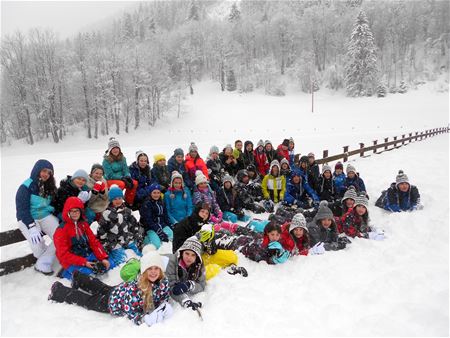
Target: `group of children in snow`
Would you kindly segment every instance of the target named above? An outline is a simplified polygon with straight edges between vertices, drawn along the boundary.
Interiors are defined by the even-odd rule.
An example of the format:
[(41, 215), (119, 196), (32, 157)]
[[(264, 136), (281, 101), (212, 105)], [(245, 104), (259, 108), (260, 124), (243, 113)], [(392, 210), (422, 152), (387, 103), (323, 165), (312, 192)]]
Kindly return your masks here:
[[(141, 151), (136, 152), (136, 160), (128, 167), (118, 141), (111, 138), (102, 164), (93, 164), (90, 174), (81, 169), (63, 179), (57, 189), (52, 164), (46, 160), (36, 161), (29, 178), (19, 187), (16, 197), (17, 218), (20, 230), (28, 241), (37, 260), (34, 269), (45, 274), (53, 274), (52, 266), (56, 256), (62, 268), (58, 275), (73, 281), (70, 288), (58, 282), (53, 283), (49, 299), (60, 302), (74, 303), (96, 311), (126, 316), (138, 324), (145, 321), (149, 326), (171, 315), (170, 296), (184, 306), (197, 310), (202, 305), (189, 297), (205, 289), (206, 280), (216, 276), (224, 266), (230, 274), (247, 275), (246, 269), (238, 266), (237, 250), (249, 259), (274, 264), (284, 263), (293, 255), (321, 254), (326, 251), (343, 249), (350, 241), (348, 237), (358, 237), (382, 240), (385, 234), (369, 224), (367, 195), (364, 183), (352, 165), (348, 165), (344, 175), (342, 163), (337, 162), (333, 174), (329, 165), (323, 165), (321, 175), (312, 153), (294, 162), (293, 140), (286, 139), (274, 150), (270, 141), (259, 141), (256, 150), (248, 140), (242, 152), (242, 142), (236, 141), (234, 150), (229, 144), (220, 153), (216, 146), (212, 146), (206, 163), (200, 158), (196, 145), (191, 143), (188, 154), (178, 147), (166, 166), (164, 154), (157, 154), (151, 171), (147, 154)], [(395, 181), (377, 200), (376, 205), (390, 211), (406, 211), (420, 208), (420, 196), (417, 188), (410, 184), (406, 175), (400, 170)], [(124, 282), (115, 287), (107, 286), (94, 276), (125, 263), (119, 272)], [(291, 216), (279, 223), (275, 217), (264, 220), (251, 219), (245, 210), (255, 213), (272, 212), (276, 209), (276, 214), (284, 210)], [(163, 242), (172, 241), (173, 254), (161, 255), (157, 251)], [(95, 219), (98, 224), (97, 235), (89, 227)], [(45, 234), (54, 240), (48, 246), (41, 237)], [(139, 210), (139, 222), (131, 210)], [(247, 226), (238, 225), (237, 220), (247, 222)]]

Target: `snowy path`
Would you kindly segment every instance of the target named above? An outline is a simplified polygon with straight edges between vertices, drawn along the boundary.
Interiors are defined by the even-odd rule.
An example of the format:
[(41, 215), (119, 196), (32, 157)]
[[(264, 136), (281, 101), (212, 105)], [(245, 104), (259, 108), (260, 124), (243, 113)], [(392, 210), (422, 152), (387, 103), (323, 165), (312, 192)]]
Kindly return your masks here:
[[(9, 336), (27, 335), (46, 336), (75, 336), (79, 335), (100, 336), (193, 336), (287, 336), (292, 337), (301, 335), (340, 336), (384, 335), (391, 336), (449, 336), (449, 198), (448, 135), (442, 135), (425, 141), (415, 143), (394, 151), (353, 161), (365, 181), (370, 198), (370, 215), (373, 223), (385, 230), (388, 238), (382, 242), (357, 239), (345, 250), (320, 256), (294, 257), (282, 266), (270, 266), (249, 261), (241, 256), (241, 262), (249, 271), (249, 278), (222, 273), (208, 283), (207, 291), (197, 297), (204, 303), (203, 316), (205, 322), (200, 322), (194, 312), (177, 307), (173, 317), (165, 322), (151, 328), (144, 326), (136, 327), (126, 319), (90, 312), (78, 307), (47, 302), (50, 285), (58, 278), (39, 275), (30, 269), (0, 278), (2, 303), (1, 334)], [(425, 209), (414, 213), (388, 214), (373, 206), (381, 190), (387, 188), (399, 169), (403, 169), (412, 183), (418, 186)], [(107, 282), (119, 283), (118, 271), (110, 271)], [(25, 160), (20, 164), (30, 168), (30, 162)]]

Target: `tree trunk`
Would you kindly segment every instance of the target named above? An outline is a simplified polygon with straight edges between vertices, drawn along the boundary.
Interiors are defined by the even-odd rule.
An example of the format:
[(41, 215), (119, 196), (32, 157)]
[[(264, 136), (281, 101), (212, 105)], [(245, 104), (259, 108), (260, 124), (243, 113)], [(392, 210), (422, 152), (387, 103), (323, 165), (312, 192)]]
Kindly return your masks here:
[(62, 84), (60, 81), (58, 88), (59, 106), (58, 126), (59, 128), (59, 139), (62, 140), (63, 136), (62, 130), (63, 128), (63, 108), (62, 89)]
[(139, 103), (139, 88), (135, 83), (135, 124), (134, 129), (136, 129), (139, 127), (140, 121)]

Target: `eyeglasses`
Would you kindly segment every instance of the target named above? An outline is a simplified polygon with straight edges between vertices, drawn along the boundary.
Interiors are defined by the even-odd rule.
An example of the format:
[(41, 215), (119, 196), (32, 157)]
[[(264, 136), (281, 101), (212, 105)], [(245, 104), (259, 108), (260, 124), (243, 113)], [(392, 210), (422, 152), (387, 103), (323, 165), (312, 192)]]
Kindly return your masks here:
[(79, 213), (82, 211), (79, 209), (70, 209), (69, 212), (70, 213), (74, 214), (75, 213)]

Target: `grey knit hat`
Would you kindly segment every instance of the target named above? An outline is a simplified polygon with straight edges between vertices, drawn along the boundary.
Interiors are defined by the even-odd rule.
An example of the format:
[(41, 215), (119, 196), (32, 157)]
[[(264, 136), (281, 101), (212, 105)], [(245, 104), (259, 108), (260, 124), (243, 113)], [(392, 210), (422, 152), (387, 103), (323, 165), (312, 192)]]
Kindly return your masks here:
[(264, 147), (264, 141), (261, 139), (260, 139), (257, 144), (257, 147), (262, 146)]
[(234, 185), (234, 181), (233, 177), (228, 174), (226, 174), (222, 179), (222, 184), (225, 184), (225, 182), (230, 182), (232, 186)]
[(186, 239), (182, 246), (178, 249), (178, 253), (179, 257), (181, 257), (181, 253), (185, 250), (190, 250), (194, 252), (200, 260), (202, 263), (201, 253), (202, 255), (202, 245), (199, 241), (195, 235)]
[(329, 164), (324, 164), (322, 168), (322, 174), (326, 173), (324, 172), (326, 171), (330, 171), (330, 173), (332, 173), (332, 169), (331, 166), (327, 165)]
[(290, 232), (296, 228), (302, 228), (308, 231), (306, 224), (306, 220), (303, 214), (299, 213), (298, 213), (293, 216), (289, 229), (289, 233)]
[(174, 155), (177, 156), (179, 155), (184, 156), (184, 151), (180, 148), (176, 148), (174, 151)]
[(286, 158), (282, 158), (284, 159), (281, 159), (280, 164), (280, 168), (282, 164), (285, 163), (289, 166), (287, 167), (290, 168), (289, 162)]
[(197, 145), (193, 142), (192, 141), (189, 147), (189, 152), (195, 151), (198, 152), (198, 148)]
[(318, 220), (326, 219), (330, 219), (334, 220), (334, 218), (333, 214), (331, 210), (328, 206), (328, 202), (324, 200), (320, 202), (318, 211), (315, 217), (317, 221)]
[(116, 147), (120, 149), (121, 148), (119, 142), (113, 137), (112, 136), (109, 140), (108, 145), (108, 149), (107, 153), (109, 156), (109, 154), (113, 148), (117, 148)]
[(88, 180), (88, 175), (86, 171), (82, 169), (77, 169), (79, 170), (76, 170), (72, 176), (72, 180), (76, 178), (82, 178), (86, 180), (87, 182)]
[(359, 195), (361, 196), (357, 196), (355, 200), (355, 208), (358, 205), (362, 205), (366, 207), (367, 209), (369, 205), (368, 204), (368, 199), (363, 195)]
[(409, 180), (407, 175), (402, 171), (404, 170), (399, 170), (398, 175), (396, 177), (396, 186), (397, 186), (401, 183), (408, 183), (409, 185)]
[(265, 140), (264, 145), (265, 146), (269, 144), (273, 145), (271, 144), (273, 143), (269, 140)]
[(209, 153), (210, 156), (212, 153), (216, 153), (219, 154), (219, 148), (217, 146), (213, 145), (214, 146), (211, 146)]
[(349, 198), (354, 200), (355, 202), (357, 195), (355, 188), (352, 186), (350, 186), (346, 191), (343, 196), (342, 201), (343, 202), (347, 199)]
[(348, 164), (346, 168), (346, 172), (348, 176), (348, 173), (352, 171), (353, 172), (356, 174), (356, 170), (354, 166), (350, 164)]

